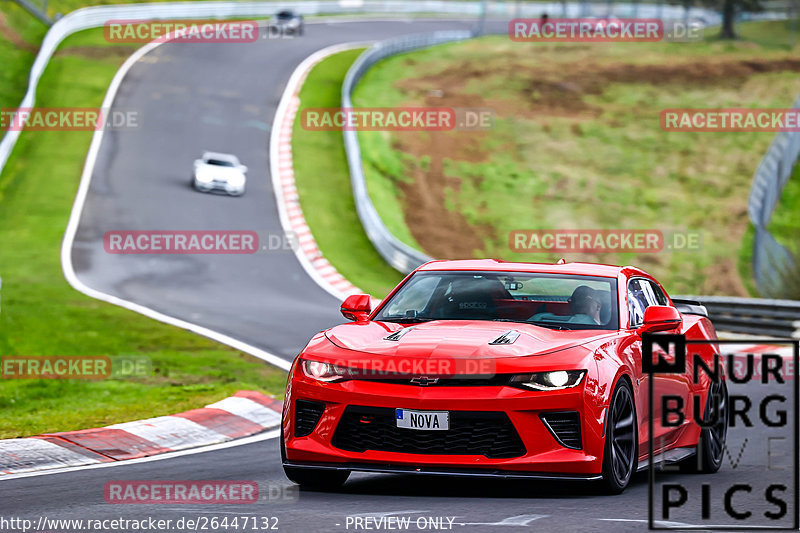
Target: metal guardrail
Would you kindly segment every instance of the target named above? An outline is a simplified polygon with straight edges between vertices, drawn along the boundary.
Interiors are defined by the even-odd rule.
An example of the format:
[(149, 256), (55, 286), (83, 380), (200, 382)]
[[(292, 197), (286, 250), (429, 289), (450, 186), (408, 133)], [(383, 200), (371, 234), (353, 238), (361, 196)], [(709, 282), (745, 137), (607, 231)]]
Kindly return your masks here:
[(684, 298), (694, 300), (703, 304), (708, 311), (711, 320), (717, 330), (745, 334), (800, 339), (800, 302), (785, 300), (760, 299), (725, 297), (710, 297), (687, 296), (675, 298)]
[[(749, 217), (755, 229), (752, 264), (755, 281), (760, 293), (771, 296), (781, 295), (782, 275), (791, 271), (795, 267), (792, 253), (775, 239), (767, 228), (785, 186), (792, 174), (800, 153), (800, 132), (780, 132), (775, 136), (755, 173), (748, 201), (748, 209)], [(800, 108), (800, 95), (791, 106), (795, 109)]]
[[(384, 260), (402, 273), (408, 273), (419, 265), (431, 260), (429, 256), (400, 241), (386, 228), (368, 194), (357, 131), (344, 131), (344, 140), (357, 212), (368, 237)], [(635, 16), (668, 20), (693, 20), (702, 19), (706, 25), (719, 24), (721, 19), (718, 13), (703, 9), (651, 4), (628, 3), (612, 4), (593, 4), (586, 2), (568, 2), (530, 3), (520, 6), (513, 2), (487, 2), (487, 13), (517, 17), (538, 16), (545, 12), (560, 13), (565, 17), (596, 16)], [(476, 37), (478, 28), (472, 32), (443, 32), (403, 37), (379, 43), (363, 53), (351, 67), (345, 78), (342, 89), (342, 108), (352, 108), (352, 90), (370, 67), (388, 56), (438, 44)], [(774, 253), (780, 253), (782, 247), (772, 240)], [(759, 242), (766, 240), (763, 235), (758, 235)], [(598, 13), (597, 6), (606, 9)]]
[[(756, 238), (759, 251), (753, 255), (759, 266), (770, 265), (773, 257), (791, 258), (788, 252), (774, 240), (765, 228), (800, 151), (800, 133), (778, 135), (756, 173), (749, 203), (750, 216), (758, 230)], [(712, 321), (719, 330), (740, 333), (800, 338), (800, 302), (776, 300), (718, 297), (687, 297), (705, 304)], [(344, 131), (344, 140), (358, 215), (369, 238), (382, 257), (397, 270), (407, 273), (432, 258), (400, 241), (386, 228), (368, 194), (357, 131)], [(342, 108), (352, 108), (352, 94), (356, 85), (370, 67), (379, 61), (391, 55), (438, 44), (471, 38), (473, 32), (441, 32), (436, 34), (410, 36), (380, 43), (363, 53), (351, 67), (344, 80), (342, 91)], [(794, 107), (800, 107), (799, 97)]]
[[(191, 2), (98, 6), (83, 8), (62, 17), (51, 26), (43, 41), (30, 73), (27, 93), (18, 107), (33, 107), (39, 80), (58, 46), (65, 38), (79, 31), (100, 27), (110, 20), (206, 19), (268, 17), (280, 9), (292, 8), (305, 15), (356, 13), (437, 13), (477, 17), (482, 15), (481, 2), (439, 1), (379, 1), (342, 0), (336, 1), (280, 2)], [(568, 17), (591, 16), (634, 16), (674, 20), (699, 18), (708, 25), (719, 24), (719, 15), (711, 10), (639, 3), (537, 2), (520, 4), (509, 2), (485, 2), (487, 16), (537, 17), (544, 12)], [(778, 134), (759, 169), (751, 195), (750, 216), (763, 230), (756, 238), (768, 252), (758, 253), (759, 266), (768, 264), (772, 256), (784, 257), (788, 252), (774, 241), (764, 229), (800, 150), (800, 135)], [(720, 329), (763, 334), (797, 335), (800, 304), (779, 301), (700, 297)], [(357, 137), (353, 132), (345, 132), (345, 140), (358, 212), (368, 236), (384, 258), (399, 271), (407, 272), (431, 258), (400, 242), (388, 232), (367, 194)], [(443, 32), (433, 35), (420, 35), (376, 46), (363, 54), (348, 72), (343, 92), (343, 105), (352, 107), (352, 89), (367, 69), (377, 61), (392, 54), (445, 42), (470, 38), (472, 32)], [(0, 143), (0, 173), (4, 167), (20, 135), (21, 131), (8, 131)]]
[[(344, 143), (351, 177), (351, 181), (357, 213), (368, 237), (385, 261), (402, 273), (408, 273), (432, 258), (400, 241), (386, 228), (369, 195), (366, 182), (357, 130), (344, 130)], [(454, 31), (408, 36), (379, 43), (362, 53), (347, 72), (342, 87), (342, 108), (353, 108), (352, 93), (357, 83), (370, 67), (386, 57), (400, 53), (443, 43), (465, 40), (474, 37), (473, 31)]]
[[(41, 45), (39, 52), (30, 72), (27, 93), (18, 107), (23, 108), (33, 107), (38, 83), (54, 52), (64, 39), (76, 32), (99, 27), (112, 20), (222, 19), (226, 18), (267, 17), (282, 9), (293, 9), (303, 15), (348, 14), (366, 13), (387, 14), (434, 13), (478, 18), (483, 12), (481, 7), (485, 4), (487, 16), (522, 17), (538, 17), (542, 12), (561, 13), (565, 16), (630, 16), (634, 12), (643, 17), (661, 13), (667, 18), (703, 18), (713, 24), (720, 17), (714, 11), (692, 7), (688, 12), (677, 6), (639, 6), (637, 2), (596, 4), (584, 1), (533, 3), (518, 4), (514, 1), (496, 2), (485, 2), (449, 0), (384, 0), (380, 1), (362, 0), (327, 0), (329, 1), (257, 2), (219, 1), (156, 3), (96, 6), (79, 9), (64, 16), (52, 24)], [(1, 173), (20, 135), (20, 131), (7, 131), (0, 144), (0, 171)]]

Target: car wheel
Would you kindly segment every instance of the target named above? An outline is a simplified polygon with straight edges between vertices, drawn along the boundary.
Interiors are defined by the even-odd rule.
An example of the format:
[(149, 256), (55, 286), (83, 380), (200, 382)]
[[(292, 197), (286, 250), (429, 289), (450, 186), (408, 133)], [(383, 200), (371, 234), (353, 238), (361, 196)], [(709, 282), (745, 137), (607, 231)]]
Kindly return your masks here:
[(604, 487), (608, 493), (615, 494), (621, 493), (627, 486), (637, 466), (638, 452), (638, 446), (636, 413), (631, 386), (626, 379), (620, 378), (611, 399), (607, 414), (602, 473)]
[[(301, 488), (320, 491), (331, 491), (340, 488), (348, 479), (350, 472), (346, 471), (309, 468), (300, 468), (285, 465), (283, 466), (286, 477), (291, 481), (301, 486)], [(282, 435), (280, 439), (282, 462), (286, 460), (285, 445)]]
[[(687, 465), (691, 471), (699, 473), (714, 473), (718, 471), (723, 461), (728, 425), (728, 393), (725, 381), (721, 379), (712, 383), (707, 396), (703, 419), (705, 424), (712, 424), (707, 427), (702, 428), (697, 446), (696, 456), (687, 461)], [(719, 398), (718, 402), (714, 398)]]

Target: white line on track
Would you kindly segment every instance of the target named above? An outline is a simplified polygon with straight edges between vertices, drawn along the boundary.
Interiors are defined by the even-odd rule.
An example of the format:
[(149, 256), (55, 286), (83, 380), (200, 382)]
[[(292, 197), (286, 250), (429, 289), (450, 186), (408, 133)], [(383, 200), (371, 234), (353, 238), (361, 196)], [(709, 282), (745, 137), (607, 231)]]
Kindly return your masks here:
[[(354, 42), (330, 46), (316, 52), (304, 60), (295, 70), (288, 81), (275, 114), (270, 140), (270, 172), (281, 225), (286, 233), (293, 231), (284, 194), (282, 190), (281, 175), (286, 171), (280, 168), (280, 149), (282, 128), (294, 96), (305, 79), (311, 68), (326, 57), (349, 50), (369, 46), (373, 42)], [(319, 269), (313, 266), (310, 260), (303, 251), (301, 246), (296, 246), (293, 250), (299, 262), (308, 275), (322, 288), (337, 299), (344, 300), (345, 294), (323, 278)], [(302, 217), (302, 213), (294, 216)]]
[[(146, 306), (94, 289), (84, 284), (76, 275), (72, 261), (72, 248), (91, 182), (92, 176), (104, 134), (101, 129), (94, 133), (82, 174), (79, 186), (61, 247), (61, 260), (63, 273), (68, 282), (73, 288), (90, 297), (125, 308), (162, 322), (188, 330), (252, 355), (286, 371), (290, 369), (292, 363), (272, 353), (206, 327), (162, 313)], [(278, 142), (275, 135), (276, 127), (284, 117), (290, 96), (304, 78), (305, 71), (312, 65), (328, 55), (342, 51), (365, 46), (370, 43), (350, 43), (326, 48), (317, 52), (302, 62), (293, 73), (281, 100), (275, 119), (270, 146), (273, 182), (278, 200), (281, 223), (284, 228), (290, 227), (275, 178), (278, 174), (276, 164), (278, 160)], [(126, 60), (114, 76), (102, 104), (102, 108), (111, 108), (121, 83), (134, 64), (163, 43), (147, 43), (136, 51)], [(303, 268), (316, 283), (335, 297), (343, 299), (342, 294), (318, 275), (303, 254), (296, 249), (295, 253)]]
[[(145, 306), (94, 289), (84, 284), (75, 273), (72, 261), (72, 250), (79, 223), (91, 182), (93, 172), (104, 134), (104, 130), (99, 130), (94, 133), (82, 174), (80, 183), (62, 243), (61, 252), (62, 271), (69, 284), (75, 289), (90, 297), (128, 309), (162, 322), (191, 331), (250, 354), (286, 371), (291, 367), (291, 363), (274, 354), (213, 330), (160, 312)], [(102, 108), (111, 108), (122, 81), (135, 63), (163, 43), (149, 43), (132, 54), (123, 64), (114, 76), (102, 104)]]
[[(701, 526), (679, 522), (659, 520), (655, 520), (653, 524), (662, 527), (668, 527), (673, 529), (682, 527), (693, 528), (714, 527), (712, 528), (731, 527), (737, 527), (730, 525), (717, 525), (705, 524)], [(649, 521), (644, 519), (632, 519), (610, 518), (599, 518), (596, 520), (614, 522), (640, 523), (649, 524)]]
[(515, 526), (513, 527), (527, 526), (534, 521), (542, 518), (546, 518), (551, 515), (531, 514), (512, 516), (496, 522), (459, 522), (458, 524), (462, 525), (477, 526), (475, 525), (492, 526)]
[(229, 448), (265, 441), (279, 436), (282, 429), (278, 428), (273, 430), (248, 437), (213, 445), (173, 452), (169, 452), (153, 456), (108, 463), (101, 463), (90, 465), (48, 470), (37, 472), (33, 472), (0, 476), (0, 482), (15, 479), (40, 476), (63, 473), (101, 468), (119, 467), (151, 462), (169, 459), (212, 451), (217, 451)]

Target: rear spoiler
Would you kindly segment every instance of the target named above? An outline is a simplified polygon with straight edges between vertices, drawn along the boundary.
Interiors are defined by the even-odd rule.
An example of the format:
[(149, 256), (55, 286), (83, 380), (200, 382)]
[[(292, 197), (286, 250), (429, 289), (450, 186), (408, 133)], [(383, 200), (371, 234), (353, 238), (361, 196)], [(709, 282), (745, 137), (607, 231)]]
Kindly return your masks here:
[(705, 317), (709, 317), (707, 309), (704, 305), (697, 301), (685, 299), (671, 299), (681, 314), (697, 315)]

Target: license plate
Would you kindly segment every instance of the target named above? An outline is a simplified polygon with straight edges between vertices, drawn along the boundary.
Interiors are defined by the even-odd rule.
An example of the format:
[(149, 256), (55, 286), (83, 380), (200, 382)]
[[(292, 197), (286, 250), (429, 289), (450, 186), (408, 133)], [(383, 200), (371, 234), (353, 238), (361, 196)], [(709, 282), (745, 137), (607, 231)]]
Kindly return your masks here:
[(445, 411), (417, 411), (405, 409), (396, 409), (396, 417), (397, 427), (402, 428), (421, 430), (449, 430), (449, 412)]

